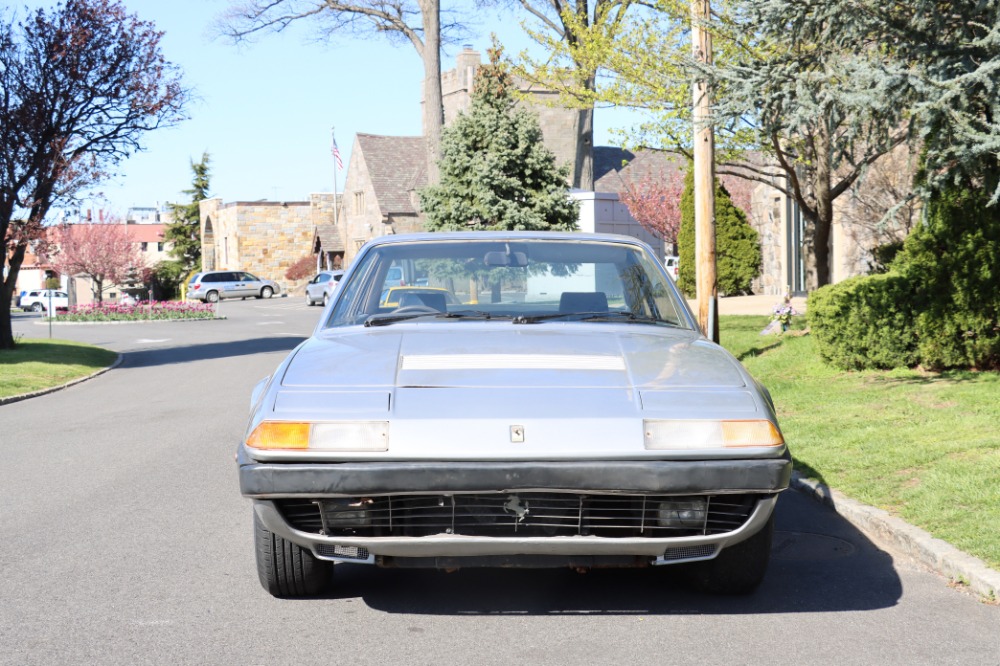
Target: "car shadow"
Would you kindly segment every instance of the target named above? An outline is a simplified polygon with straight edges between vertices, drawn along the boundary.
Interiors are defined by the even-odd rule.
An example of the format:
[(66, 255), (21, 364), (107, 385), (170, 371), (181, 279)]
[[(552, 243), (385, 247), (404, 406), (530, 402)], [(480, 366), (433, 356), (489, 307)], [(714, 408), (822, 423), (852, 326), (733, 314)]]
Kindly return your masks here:
[(694, 591), (685, 582), (682, 569), (675, 566), (647, 569), (596, 569), (583, 574), (565, 569), (464, 569), (451, 573), (429, 570), (396, 570), (349, 564), (336, 564), (334, 598), (360, 598), (371, 607), (385, 612), (424, 615), (624, 615), (801, 613), (877, 610), (894, 606), (902, 596), (902, 585), (891, 558), (832, 510), (791, 490), (782, 496), (776, 516), (776, 530), (769, 570), (765, 580), (755, 593), (745, 596), (717, 596)]
[(186, 363), (211, 359), (228, 358), (276, 352), (289, 352), (306, 339), (308, 336), (277, 336), (273, 337), (252, 338), (225, 342), (196, 344), (187, 346), (174, 346), (136, 351), (122, 352), (123, 361), (120, 367), (126, 369)]

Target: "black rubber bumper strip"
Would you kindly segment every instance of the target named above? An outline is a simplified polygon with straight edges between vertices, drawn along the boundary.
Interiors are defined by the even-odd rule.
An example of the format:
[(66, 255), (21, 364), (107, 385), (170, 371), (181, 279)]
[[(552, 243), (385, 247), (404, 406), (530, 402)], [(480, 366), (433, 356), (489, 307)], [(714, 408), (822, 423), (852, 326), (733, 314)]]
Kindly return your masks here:
[(776, 492), (786, 489), (790, 483), (791, 461), (786, 458), (708, 461), (473, 462), (412, 462), (288, 463), (255, 463), (241, 465), (239, 475), (242, 495), (259, 498), (303, 496), (347, 496), (418, 493), (479, 492), (534, 489), (629, 492), (633, 493), (688, 494), (727, 492)]

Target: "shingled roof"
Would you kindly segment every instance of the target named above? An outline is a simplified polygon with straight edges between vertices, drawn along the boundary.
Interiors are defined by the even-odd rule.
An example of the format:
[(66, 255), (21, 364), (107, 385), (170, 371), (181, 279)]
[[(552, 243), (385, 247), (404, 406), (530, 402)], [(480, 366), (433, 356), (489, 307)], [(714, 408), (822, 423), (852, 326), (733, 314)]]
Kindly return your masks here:
[(409, 192), (427, 185), (425, 138), (421, 136), (409, 137), (357, 134), (357, 140), (365, 161), (381, 214), (385, 217), (395, 214), (418, 214)]
[(313, 244), (314, 252), (320, 251), (343, 252), (345, 248), (336, 227), (333, 223), (318, 224), (314, 233)]
[(658, 177), (680, 169), (684, 163), (683, 158), (673, 154), (652, 150), (630, 151), (617, 147), (599, 146), (594, 148), (594, 163), (595, 191), (621, 193), (627, 184), (634, 185), (646, 177)]

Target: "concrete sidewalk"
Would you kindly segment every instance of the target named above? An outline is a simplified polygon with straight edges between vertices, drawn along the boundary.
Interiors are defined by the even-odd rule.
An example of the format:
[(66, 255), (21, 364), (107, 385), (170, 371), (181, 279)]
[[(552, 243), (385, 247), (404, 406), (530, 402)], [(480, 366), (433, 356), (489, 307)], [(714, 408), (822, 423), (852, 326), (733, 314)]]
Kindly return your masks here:
[[(719, 315), (757, 315), (770, 316), (773, 312), (773, 308), (783, 303), (783, 296), (753, 295), (749, 296), (719, 297)], [(806, 312), (806, 297), (792, 297), (791, 303), (796, 312), (801, 314)], [(688, 302), (692, 310), (697, 313), (697, 301), (691, 298)]]

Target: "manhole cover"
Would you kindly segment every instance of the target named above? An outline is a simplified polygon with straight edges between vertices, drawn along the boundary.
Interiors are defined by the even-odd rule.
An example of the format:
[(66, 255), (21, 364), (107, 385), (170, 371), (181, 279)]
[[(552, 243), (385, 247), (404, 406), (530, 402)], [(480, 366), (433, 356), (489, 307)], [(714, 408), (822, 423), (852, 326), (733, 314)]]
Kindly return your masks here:
[(839, 558), (852, 555), (856, 549), (854, 545), (845, 540), (830, 536), (808, 533), (775, 531), (772, 547), (772, 557), (776, 559), (795, 561), (819, 561)]

